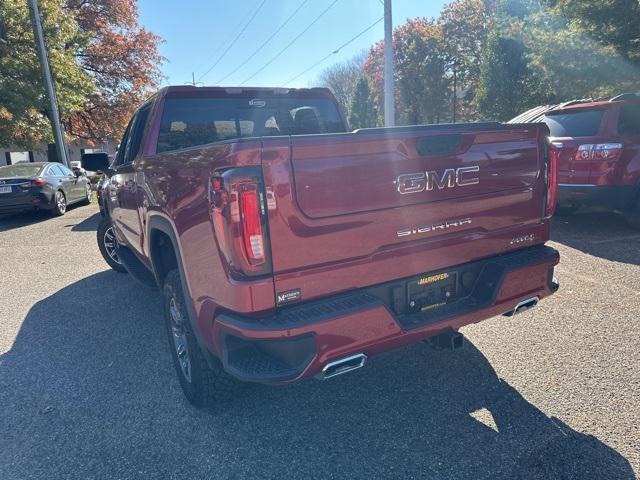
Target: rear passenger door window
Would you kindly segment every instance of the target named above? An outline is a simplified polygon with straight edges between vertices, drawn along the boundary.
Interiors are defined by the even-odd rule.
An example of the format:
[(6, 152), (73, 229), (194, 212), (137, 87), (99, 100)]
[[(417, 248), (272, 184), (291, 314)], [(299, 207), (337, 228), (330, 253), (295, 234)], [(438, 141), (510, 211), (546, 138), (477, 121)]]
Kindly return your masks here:
[(64, 175), (61, 169), (58, 165), (54, 165), (49, 167), (49, 175), (55, 176), (56, 177), (60, 177), (64, 176)]
[(625, 105), (621, 107), (618, 123), (618, 133), (621, 135), (640, 135), (640, 105)]
[(75, 176), (73, 173), (73, 172), (63, 165), (59, 165), (58, 168), (63, 172), (61, 173), (65, 176)]

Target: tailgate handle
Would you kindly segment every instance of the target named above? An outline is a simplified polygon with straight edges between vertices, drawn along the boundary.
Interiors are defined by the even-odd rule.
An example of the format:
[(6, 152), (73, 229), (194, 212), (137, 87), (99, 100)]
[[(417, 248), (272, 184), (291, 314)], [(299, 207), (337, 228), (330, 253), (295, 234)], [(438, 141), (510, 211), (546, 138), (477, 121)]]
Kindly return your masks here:
[(442, 135), (418, 137), (416, 146), (418, 154), (422, 156), (432, 156), (447, 155), (455, 153), (459, 151), (462, 144), (462, 134), (449, 134), (447, 135)]

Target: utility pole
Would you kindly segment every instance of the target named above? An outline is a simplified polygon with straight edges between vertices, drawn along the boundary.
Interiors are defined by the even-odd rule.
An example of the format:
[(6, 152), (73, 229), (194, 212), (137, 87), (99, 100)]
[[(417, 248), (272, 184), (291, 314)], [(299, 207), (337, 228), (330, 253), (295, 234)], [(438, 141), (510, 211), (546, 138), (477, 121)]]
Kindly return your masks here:
[(196, 82), (195, 76), (195, 72), (192, 72), (192, 80), (189, 82), (188, 80), (186, 83), (191, 85), (194, 86), (203, 85), (203, 83), (201, 82)]
[(384, 118), (386, 127), (391, 127), (395, 126), (394, 85), (394, 56), (392, 38), (392, 11), (391, 0), (384, 0), (384, 30), (385, 34), (384, 39)]
[(29, 0), (29, 7), (32, 26), (46, 90), (50, 105), (49, 116), (51, 122), (59, 161), (69, 168), (66, 146), (58, 109), (57, 99), (54, 88), (52, 78), (41, 22), (41, 18), (36, 0)]
[(452, 123), (456, 123), (457, 98), (457, 65), (458, 64), (454, 63), (453, 68), (453, 96), (452, 107), (453, 111), (452, 116)]

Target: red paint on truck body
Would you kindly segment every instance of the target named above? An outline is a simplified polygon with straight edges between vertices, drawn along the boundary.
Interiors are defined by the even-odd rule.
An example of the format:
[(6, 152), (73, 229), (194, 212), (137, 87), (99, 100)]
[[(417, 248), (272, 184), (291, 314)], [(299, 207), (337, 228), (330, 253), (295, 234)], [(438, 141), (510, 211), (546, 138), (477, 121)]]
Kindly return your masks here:
[[(165, 98), (225, 97), (231, 90), (216, 88), (169, 87), (151, 99), (151, 110), (139, 155), (128, 165), (117, 168), (110, 209), (118, 241), (132, 250), (151, 271), (158, 265), (152, 257), (155, 226), (162, 222), (172, 228), (199, 339), (209, 354), (228, 360), (227, 334), (247, 342), (314, 336), (316, 350), (309, 362), (293, 376), (264, 381), (291, 381), (318, 373), (328, 361), (355, 353), (375, 354), (512, 310), (519, 301), (536, 296), (542, 298), (555, 291), (549, 275), (558, 259), (551, 258), (508, 271), (499, 281), (493, 300), (480, 308), (412, 329), (404, 328), (388, 302), (345, 313), (328, 314), (319, 321), (261, 328), (261, 320), (286, 313), (290, 307), (276, 305), (277, 293), (300, 290), (292, 305), (320, 302), (442, 269), (464, 266), (525, 248), (543, 245), (549, 238), (549, 219), (545, 219), (547, 128), (543, 125), (510, 125), (488, 124), (435, 127), (410, 127), (318, 135), (288, 135), (230, 140), (162, 153), (156, 152)], [(261, 172), (271, 273), (257, 277), (242, 276), (223, 254), (219, 232), (211, 201), (211, 176), (246, 167), (257, 167)], [(399, 193), (396, 178), (403, 174), (463, 168), (478, 166), (477, 184), (406, 194)], [(421, 144), (445, 136), (457, 142), (449, 152), (433, 155), (420, 154)], [(471, 223), (400, 237), (398, 231), (469, 218)], [(324, 89), (309, 89), (280, 94), (332, 98)], [(267, 94), (271, 89), (244, 89), (247, 98)], [(136, 186), (125, 193), (126, 184)]]

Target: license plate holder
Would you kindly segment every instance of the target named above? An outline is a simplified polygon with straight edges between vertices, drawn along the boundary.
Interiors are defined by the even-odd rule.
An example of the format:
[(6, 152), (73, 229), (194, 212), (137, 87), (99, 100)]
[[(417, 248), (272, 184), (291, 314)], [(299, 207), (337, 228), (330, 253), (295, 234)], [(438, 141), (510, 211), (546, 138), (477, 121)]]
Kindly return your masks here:
[(425, 312), (434, 310), (444, 306), (457, 298), (457, 287), (458, 273), (455, 271), (451, 271), (434, 274), (427, 274), (407, 283), (407, 308), (409, 312)]

